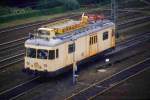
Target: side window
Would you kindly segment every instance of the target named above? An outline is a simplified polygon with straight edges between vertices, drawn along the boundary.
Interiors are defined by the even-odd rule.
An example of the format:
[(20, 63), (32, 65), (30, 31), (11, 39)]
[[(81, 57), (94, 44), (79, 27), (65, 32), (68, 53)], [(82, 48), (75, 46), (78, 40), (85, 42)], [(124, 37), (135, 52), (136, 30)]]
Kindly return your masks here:
[(90, 37), (90, 41), (89, 43), (91, 46), (92, 42), (92, 37)]
[(98, 35), (94, 36), (94, 43), (97, 43), (97, 36)]
[(108, 32), (109, 31), (103, 33), (103, 40), (109, 39), (108, 38)]
[(60, 57), (59, 56), (59, 51), (60, 50), (56, 49), (56, 58)]
[(69, 44), (68, 47), (68, 53), (71, 53), (75, 51), (75, 44), (73, 43), (74, 44)]
[(55, 59), (55, 50), (49, 50), (49, 59)]
[(90, 39), (89, 44), (91, 45), (97, 43), (97, 35), (93, 35), (95, 36), (90, 36)]

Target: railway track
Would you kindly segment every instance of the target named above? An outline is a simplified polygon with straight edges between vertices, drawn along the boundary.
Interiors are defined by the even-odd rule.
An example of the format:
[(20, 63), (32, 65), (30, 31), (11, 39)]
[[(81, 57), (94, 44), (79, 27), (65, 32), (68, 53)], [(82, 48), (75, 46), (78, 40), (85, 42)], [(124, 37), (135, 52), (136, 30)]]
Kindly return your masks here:
[[(2, 97), (6, 97), (6, 99), (10, 97), (11, 99), (15, 99), (16, 97), (24, 94), (24, 92), (28, 91), (33, 88), (40, 84), (41, 80), (40, 82), (40, 77), (36, 77), (33, 79), (28, 81), (17, 86), (7, 90), (0, 93), (0, 99), (2, 98), (3, 100), (5, 99), (1, 97), (4, 96)], [(36, 23), (35, 23), (24, 25), (22, 25), (18, 27), (13, 27), (12, 29), (12, 27), (8, 29), (0, 30), (0, 35), (2, 35), (1, 38), (3, 35), (3, 34), (7, 33), (11, 34), (10, 32), (14, 31), (15, 30), (19, 31), (18, 33), (20, 34), (17, 34), (21, 36), (20, 37), (19, 39), (25, 36), (28, 36), (26, 35), (22, 35), (21, 34), (22, 34), (22, 33), (23, 32), (18, 30), (22, 30), (30, 27), (34, 28), (32, 27), (38, 27), (39, 24), (39, 26), (48, 22), (42, 22), (44, 21)], [(4, 56), (2, 55), (4, 54), (5, 56), (5, 53), (9, 53), (10, 51), (13, 52), (21, 49), (19, 47), (23, 48), (21, 46), (21, 41), (19, 45), (19, 42), (20, 41), (16, 41), (16, 43), (14, 41), (14, 45), (13, 42), (11, 45), (11, 43), (7, 45), (10, 45), (10, 47), (6, 45), (6, 49), (4, 49), (0, 51), (0, 55)], [(127, 42), (118, 43), (117, 46), (119, 46), (123, 44), (126, 44), (128, 42), (130, 45), (130, 41), (133, 41), (134, 44), (134, 39), (130, 39), (134, 37), (131, 37), (131, 38), (126, 41)], [(0, 59), (1, 61), (5, 59), (7, 61), (7, 60), (7, 58), (11, 58), (12, 57), (1, 57)], [(138, 37), (142, 36), (143, 32), (142, 34), (138, 34), (137, 37)], [(11, 63), (9, 62), (6, 62), (8, 63), (7, 67), (8, 65), (9, 67), (11, 64)], [(25, 51), (21, 51), (21, 52), (18, 53), (21, 54)], [(123, 12), (125, 12), (130, 13), (127, 11), (127, 10)], [(134, 16), (129, 17), (128, 16), (126, 17), (131, 18)], [(27, 31), (23, 34), (27, 33), (29, 33)], [(21, 62), (24, 59), (20, 59)], [(6, 51), (8, 47), (8, 49), (10, 50)], [(17, 61), (16, 59), (16, 62), (19, 62), (19, 60)], [(10, 95), (5, 95), (8, 93)], [(19, 36), (17, 36), (16, 34), (17, 39)], [(12, 37), (10, 35), (10, 37), (8, 39)], [(145, 39), (141, 39), (142, 41)], [(18, 57), (20, 58), (19, 54)], [(2, 69), (5, 68), (4, 66)], [(13, 48), (13, 49), (10, 48), (14, 47)], [(13, 53), (12, 56), (14, 56)], [(8, 59), (8, 60), (12, 60), (10, 59)], [(18, 43), (18, 45), (16, 44), (17, 43)], [(134, 25), (133, 23), (132, 25)], [(12, 61), (12, 65), (13, 63)], [(17, 56), (16, 57), (17, 59)], [(10, 63), (10, 65), (9, 64), (9, 63)]]
[(148, 58), (131, 66), (126, 68), (127, 69), (122, 70), (119, 72), (101, 81), (99, 81), (91, 85), (75, 94), (74, 94), (71, 96), (65, 99), (66, 100), (89, 100), (93, 99), (97, 96), (108, 90), (124, 81), (144, 71), (145, 70), (149, 69), (150, 67), (150, 58)]
[(25, 41), (28, 37), (24, 37), (22, 38), (11, 41), (0, 44), (0, 48), (1, 46), (0, 51), (0, 58), (1, 56), (0, 60), (5, 58), (6, 55), (10, 55), (10, 57), (12, 53), (17, 53), (15, 52), (23, 48), (25, 46), (23, 45)]
[(121, 42), (116, 44), (116, 46), (115, 50), (104, 55), (107, 55), (105, 56), (112, 54), (113, 54), (120, 51), (124, 49), (126, 49), (133, 46), (138, 44), (142, 42), (140, 41), (144, 42), (145, 41), (149, 41), (150, 39), (150, 33), (146, 33), (144, 34), (138, 34), (134, 36), (136, 37), (126, 40), (128, 41)]
[[(27, 40), (27, 35), (26, 37), (20, 38), (16, 40), (11, 41), (0, 44), (1, 48), (0, 51), (4, 50), (8, 50), (6, 49), (19, 45), (17, 42), (23, 41), (24, 39), (24, 42), (26, 38)], [(150, 18), (148, 17), (137, 17), (139, 18), (132, 19), (125, 21), (122, 22), (118, 24), (119, 28), (120, 26), (124, 26), (124, 28), (129, 27), (127, 25), (131, 23), (137, 22), (141, 20), (145, 20), (144, 21)], [(13, 45), (9, 47), (9, 45), (9, 44)], [(8, 45), (7, 47), (4, 46)], [(14, 44), (15, 45), (12, 44), (13, 42)], [(16, 42), (17, 43), (15, 43), (15, 42)]]
[[(49, 23), (51, 23), (59, 20), (63, 20), (65, 17), (65, 19), (68, 18), (77, 18), (81, 16), (81, 14), (71, 14), (67, 15), (55, 18), (56, 19), (51, 19), (37, 22), (28, 24), (22, 25), (16, 27), (12, 27), (3, 29), (0, 29), (0, 35), (6, 34), (5, 35), (7, 36), (3, 37), (0, 37), (0, 43), (5, 42), (8, 40), (6, 38), (10, 38), (9, 41), (11, 38), (10, 37), (14, 36), (22, 38), (23, 36), (27, 36), (28, 34), (26, 33), (31, 32), (33, 32), (34, 29), (36, 29), (42, 25)], [(95, 11), (92, 13), (96, 12), (100, 13), (102, 11)], [(25, 30), (26, 31), (21, 31), (21, 30)], [(16, 34), (11, 34), (14, 33)], [(91, 13), (90, 11), (89, 13)]]
[[(150, 20), (150, 16), (143, 16), (145, 17), (141, 17), (130, 20), (123, 22), (118, 24), (118, 28), (121, 29), (125, 29), (125, 28), (133, 26), (139, 24), (144, 23)], [(122, 24), (123, 24), (123, 25), (122, 26)]]
[[(1, 66), (0, 69), (2, 69), (9, 66), (10, 65), (14, 64), (23, 60), (24, 53), (23, 46), (24, 41), (29, 37), (23, 37), (25, 38), (21, 38), (13, 41), (7, 42), (0, 44), (1, 50), (0, 48), (0, 53), (1, 57), (0, 58), (0, 63), (1, 61), (0, 66)], [(133, 19), (123, 22), (122, 22), (119, 24), (118, 25), (119, 28), (124, 28), (129, 26), (127, 25), (134, 25), (139, 23), (139, 20), (142, 24), (144, 20), (145, 21), (148, 21), (146, 20), (150, 19), (149, 15), (148, 17), (142, 17)], [(21, 57), (22, 58), (17, 58), (17, 57)], [(5, 55), (10, 55), (8, 56)]]
[[(0, 39), (0, 43), (3, 43), (8, 41), (9, 40), (11, 41), (16, 39), (17, 38), (21, 38), (29, 35), (27, 34), (30, 32), (32, 32), (39, 27), (44, 24), (50, 23), (53, 22), (60, 20), (63, 20), (65, 18), (77, 18), (81, 15), (80, 14), (76, 15), (75, 14), (71, 14), (71, 15), (61, 17), (55, 18), (57, 19), (53, 19), (46, 21), (42, 21), (38, 22), (25, 25), (26, 26), (22, 25), (17, 27), (12, 27), (12, 30), (11, 28), (7, 28), (0, 31), (0, 35), (3, 35), (1, 36)], [(126, 16), (130, 13), (128, 12), (126, 12), (126, 11), (124, 12), (120, 12), (118, 16)], [(111, 16), (109, 15), (111, 14), (106, 12), (110, 12), (106, 10), (107, 11), (103, 10), (105, 11), (102, 11), (103, 12), (107, 14), (104, 15), (109, 16)], [(101, 12), (101, 11), (95, 11), (92, 13), (98, 12), (96, 13), (101, 13)], [(3, 36), (4, 33), (6, 35), (4, 36)]]
[(42, 78), (38, 76), (28, 81), (18, 85), (12, 88), (7, 90), (0, 93), (0, 100), (6, 100), (10, 99), (13, 100), (14, 97), (15, 99), (15, 97), (23, 94), (20, 94), (26, 92), (24, 91), (29, 91), (31, 89), (35, 87), (41, 83), (40, 79)]
[[(27, 24), (19, 25), (16, 27), (17, 26), (13, 27), (10, 27), (2, 29), (0, 29), (0, 34), (5, 34), (3, 33), (10, 32), (16, 30), (18, 30), (31, 27), (35, 26), (39, 26), (42, 25), (52, 22), (54, 22), (59, 20), (63, 20), (65, 18), (72, 18), (79, 17), (79, 15), (73, 14), (69, 14), (71, 15), (67, 15), (55, 18), (56, 19), (51, 19), (37, 22)], [(110, 15), (110, 10), (105, 10), (101, 11), (95, 11), (91, 13), (99, 13), (103, 12), (105, 16), (106, 15)], [(127, 14), (130, 12), (125, 11), (125, 13), (123, 12), (124, 13), (120, 12), (121, 13), (123, 13), (121, 15)], [(88, 12), (86, 13), (90, 13), (92, 12)]]
[(141, 13), (137, 13), (133, 12), (134, 13), (128, 12), (126, 12), (125, 16), (118, 16), (118, 18), (117, 22), (122, 22), (123, 20), (127, 20), (137, 18), (141, 16), (145, 16)]
[(31, 24), (28, 24), (24, 26), (16, 27), (15, 29), (15, 27), (11, 29), (12, 28), (8, 29), (10, 28), (1, 31), (0, 34), (0, 35), (4, 35), (0, 37), (0, 43), (3, 43), (8, 41), (8, 39), (11, 41), (15, 40), (17, 37), (18, 39), (21, 38), (28, 36), (28, 33), (31, 32), (31, 33), (35, 31), (34, 30), (41, 26), (42, 25), (49, 23), (51, 23), (59, 20), (63, 20), (65, 18), (75, 18), (79, 16), (80, 15), (71, 14), (71, 16), (64, 16), (53, 19), (46, 21), (39, 22)]
[[(43, 82), (39, 80), (42, 79), (38, 76), (36, 77), (35, 78), (23, 83), (16, 86), (10, 89), (4, 91), (0, 93), (0, 99), (4, 100), (5, 99), (15, 99), (17, 97), (22, 95), (28, 91), (42, 83)], [(139, 38), (128, 40), (128, 42), (126, 42), (118, 44), (118, 46), (122, 46), (122, 50), (127, 49), (127, 48), (123, 48), (123, 47), (132, 47), (137, 45), (146, 41), (150, 41), (149, 40), (150, 33), (147, 37), (145, 37), (141, 34)], [(134, 43), (132, 42), (137, 42), (137, 44), (131, 45), (130, 44)], [(121, 50), (119, 50), (115, 49), (118, 51), (113, 53), (113, 54), (121, 51)], [(108, 54), (111, 55), (112, 55), (112, 54)], [(145, 39), (146, 38), (148, 39)]]
[[(10, 56), (14, 56), (13, 53), (15, 54), (17, 50), (18, 51), (19, 50), (24, 51), (20, 49), (23, 48), (23, 44), (22, 46), (23, 42), (27, 39), (27, 36), (23, 38), (20, 38), (16, 40), (11, 41), (0, 44), (1, 49), (0, 50), (0, 59), (4, 59)], [(129, 22), (129, 21), (126, 23), (121, 23), (124, 24), (128, 24)], [(125, 14), (120, 13), (123, 15)], [(128, 14), (128, 12), (125, 13)], [(9, 54), (9, 56), (5, 56), (8, 55)]]
[(65, 15), (60, 17), (58, 17), (54, 19), (45, 20), (32, 23), (21, 25), (20, 25), (16, 27), (17, 26), (8, 28), (0, 29), (0, 34), (7, 33), (5, 32), (10, 32), (16, 30), (18, 30), (31, 27), (36, 26), (40, 26), (46, 24), (50, 22), (54, 22), (59, 20), (63, 20), (65, 18), (73, 18), (78, 16), (80, 15), (72, 14), (69, 15)]
[[(24, 37), (23, 38), (22, 37), (11, 41), (13, 41), (5, 42), (5, 43), (2, 43), (0, 45), (1, 49), (0, 49), (0, 54), (2, 56), (2, 55), (5, 55), (5, 52), (7, 52), (9, 48), (9, 50), (12, 50), (13, 49), (13, 47), (17, 47), (21, 45), (21, 41), (22, 41), (22, 44), (25, 41), (25, 39), (27, 39), (27, 36)], [(7, 31), (12, 31), (12, 30), (19, 30), (19, 29), (22, 29), (22, 26), (20, 26), (20, 28), (18, 27), (11, 30), (11, 29), (5, 29), (5, 32), (7, 32)], [(43, 22), (42, 23), (38, 23), (36, 24), (35, 22), (33, 25), (39, 25), (39, 24), (41, 25), (44, 24), (45, 22), (44, 23)], [(23, 25), (23, 28), (28, 27), (28, 25), (24, 27)], [(128, 14), (128, 12), (126, 12), (125, 14)], [(14, 48), (14, 50), (12, 51), (17, 50)], [(1, 31), (4, 32), (4, 30)], [(106, 15), (108, 15), (108, 13)], [(1, 57), (2, 59), (3, 57)], [(123, 14), (124, 15), (124, 13)], [(32, 26), (32, 24), (31, 25)], [(13, 44), (13, 43), (15, 43)], [(121, 14), (122, 14), (122, 13)], [(30, 25), (29, 26), (30, 26)], [(10, 52), (9, 52), (10, 53)]]
[(0, 60), (0, 69), (3, 69), (13, 64), (18, 63), (18, 62), (23, 61), (24, 53), (25, 52), (18, 54), (7, 58), (5, 59)]

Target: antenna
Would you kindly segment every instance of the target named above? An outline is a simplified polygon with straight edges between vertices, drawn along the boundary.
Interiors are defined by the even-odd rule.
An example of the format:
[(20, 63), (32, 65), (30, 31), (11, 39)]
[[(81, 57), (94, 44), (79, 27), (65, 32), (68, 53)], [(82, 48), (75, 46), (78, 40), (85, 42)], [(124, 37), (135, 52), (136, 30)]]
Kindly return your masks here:
[(84, 17), (84, 13), (83, 11), (82, 17)]

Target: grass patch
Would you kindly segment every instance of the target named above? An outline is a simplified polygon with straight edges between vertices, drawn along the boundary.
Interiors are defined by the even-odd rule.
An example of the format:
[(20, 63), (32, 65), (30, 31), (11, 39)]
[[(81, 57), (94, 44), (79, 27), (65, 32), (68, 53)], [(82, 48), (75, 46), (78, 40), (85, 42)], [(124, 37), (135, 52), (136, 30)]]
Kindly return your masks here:
[(4, 23), (13, 21), (14, 20), (23, 19), (27, 18), (40, 16), (44, 15), (48, 15), (53, 14), (61, 13), (65, 12), (65, 9), (61, 6), (59, 7), (57, 7), (48, 9), (40, 10), (36, 10), (25, 13), (12, 15), (4, 16), (0, 16), (0, 23)]
[[(13, 19), (13, 20), (1, 23), (0, 24), (0, 29), (10, 27), (16, 26), (18, 25), (30, 23), (38, 21), (42, 21), (47, 20), (58, 17), (67, 15), (72, 14), (82, 14), (84, 12), (90, 12), (94, 11), (101, 10), (107, 6), (103, 6), (99, 7), (99, 6), (95, 8), (93, 8), (81, 7), (80, 9), (71, 11), (66, 11), (63, 9), (60, 10), (60, 8), (55, 8), (55, 10), (51, 9), (47, 10), (48, 14), (47, 12), (44, 16), (43, 12), (44, 13), (43, 11), (42, 14), (38, 15), (35, 16), (35, 15), (31, 17), (32, 16), (28, 17), (30, 16), (27, 17), (24, 17), (20, 19)], [(50, 11), (53, 10), (52, 12)], [(54, 13), (55, 12), (57, 13)]]

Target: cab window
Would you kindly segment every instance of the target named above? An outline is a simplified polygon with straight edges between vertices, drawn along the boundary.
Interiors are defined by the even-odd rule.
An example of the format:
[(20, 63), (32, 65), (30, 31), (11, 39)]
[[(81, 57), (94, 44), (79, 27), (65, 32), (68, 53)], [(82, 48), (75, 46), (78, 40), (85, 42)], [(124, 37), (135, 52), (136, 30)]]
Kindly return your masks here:
[(46, 50), (38, 49), (37, 52), (37, 58), (42, 59), (47, 59), (48, 57), (48, 51)]
[(30, 48), (25, 49), (27, 50), (27, 57), (36, 58), (36, 49)]
[(49, 59), (55, 59), (55, 50), (49, 50)]

